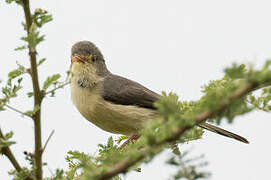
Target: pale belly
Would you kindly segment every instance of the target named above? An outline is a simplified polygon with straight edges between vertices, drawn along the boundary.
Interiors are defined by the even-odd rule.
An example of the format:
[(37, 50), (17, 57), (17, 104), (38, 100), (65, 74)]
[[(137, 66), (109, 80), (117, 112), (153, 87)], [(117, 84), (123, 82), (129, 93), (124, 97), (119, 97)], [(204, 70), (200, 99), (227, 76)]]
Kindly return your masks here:
[(75, 86), (71, 85), (71, 90), (72, 100), (75, 105), (81, 114), (88, 120), (97, 126), (104, 130), (112, 133), (128, 135), (135, 133), (142, 128), (145, 122), (152, 119), (158, 115), (156, 111), (131, 105), (119, 105), (104, 101), (98, 94), (98, 87), (91, 90), (85, 88), (81, 88), (75, 85)]

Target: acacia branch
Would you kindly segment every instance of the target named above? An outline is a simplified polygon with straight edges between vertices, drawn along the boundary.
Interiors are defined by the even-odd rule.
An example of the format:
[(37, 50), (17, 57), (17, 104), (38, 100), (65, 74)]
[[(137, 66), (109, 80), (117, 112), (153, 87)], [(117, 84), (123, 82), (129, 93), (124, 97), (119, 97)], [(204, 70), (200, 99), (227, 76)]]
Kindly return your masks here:
[[(197, 124), (203, 123), (204, 122), (208, 119), (213, 117), (217, 114), (221, 112), (222, 112), (233, 103), (233, 101), (243, 97), (254, 90), (260, 87), (262, 85), (257, 82), (253, 81), (255, 82), (249, 82), (247, 83), (242, 87), (238, 89), (223, 103), (216, 109), (200, 113), (196, 118), (196, 122), (194, 125), (190, 126), (181, 126), (176, 129), (172, 134), (171, 136), (159, 142), (153, 144), (144, 149), (145, 150), (136, 156), (138, 157), (128, 157), (117, 164), (112, 168), (106, 171), (95, 179), (100, 180), (104, 180), (109, 179), (121, 173), (125, 173), (128, 169), (153, 153), (154, 149), (159, 149), (155, 152), (156, 154), (162, 151), (162, 147), (161, 149), (158, 148), (165, 144), (169, 143), (174, 142), (180, 138), (187, 130), (191, 129)], [(271, 82), (271, 80), (269, 80), (265, 82)]]
[[(17, 172), (21, 172), (22, 170), (22, 169), (15, 157), (12, 152), (10, 148), (8, 146), (6, 147), (1, 148), (1, 153), (7, 157), (13, 166), (15, 168)], [(2, 132), (1, 127), (0, 129), (0, 138), (4, 138), (3, 139), (5, 138), (3, 133)], [(34, 180), (30, 177), (27, 177), (26, 180)]]
[(44, 95), (44, 96), (52, 93), (57, 90), (61, 88), (63, 88), (71, 82), (64, 82), (62, 83), (58, 86), (49, 91), (45, 92)]
[[(244, 86), (238, 89), (230, 96), (226, 102), (221, 104), (217, 109), (212, 110), (201, 113), (196, 117), (196, 124), (199, 124), (204, 122), (208, 119), (223, 111), (232, 104), (233, 101), (235, 100), (243, 97), (254, 90), (256, 88), (261, 85), (258, 84), (260, 83), (255, 82), (251, 82), (244, 85)], [(195, 126), (189, 126), (185, 127), (180, 127), (174, 132), (173, 132), (172, 136), (164, 140), (167, 142), (172, 142), (179, 139), (184, 133), (186, 131), (194, 127)], [(162, 141), (161, 143), (163, 143)]]
[[(37, 180), (42, 180), (42, 148), (41, 127), (41, 119), (40, 115), (41, 113), (40, 108), (39, 109), (32, 117), (34, 121), (35, 141), (35, 157), (34, 155), (35, 163), (35, 169), (36, 167), (35, 175)], [(33, 88), (34, 96), (34, 107), (40, 107), (41, 107), (42, 98), (42, 94), (40, 90), (38, 77), (37, 64), (36, 51), (35, 47), (30, 47), (30, 45), (28, 46), (30, 59), (31, 67), (31, 76)], [(28, 36), (30, 35), (30, 28), (33, 22), (30, 9), (29, 0), (22, 0), (23, 4), (24, 14), (25, 14), (26, 28)]]
[(127, 171), (127, 170), (138, 162), (139, 162), (145, 158), (146, 156), (143, 154), (142, 154), (135, 159), (131, 161), (129, 158), (128, 158), (119, 163), (111, 169), (109, 170), (100, 177), (99, 176), (98, 180), (106, 180), (111, 178), (121, 173), (123, 173)]
[[(10, 161), (16, 170), (16, 171), (20, 172), (22, 169), (21, 167), (14, 156), (9, 147), (8, 146), (6, 147), (1, 148), (1, 153), (7, 157)], [(3, 139), (5, 138), (3, 133), (2, 132), (1, 128), (0, 130), (0, 138), (4, 138)]]

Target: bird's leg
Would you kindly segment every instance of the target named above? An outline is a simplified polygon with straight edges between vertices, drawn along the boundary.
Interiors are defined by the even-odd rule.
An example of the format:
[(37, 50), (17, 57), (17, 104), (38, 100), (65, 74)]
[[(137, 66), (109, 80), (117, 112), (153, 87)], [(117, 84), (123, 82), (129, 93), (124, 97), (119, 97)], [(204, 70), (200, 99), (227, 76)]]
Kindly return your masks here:
[(140, 135), (136, 134), (134, 134), (128, 138), (120, 147), (119, 149), (122, 149), (131, 142), (135, 141), (135, 140), (139, 139)]

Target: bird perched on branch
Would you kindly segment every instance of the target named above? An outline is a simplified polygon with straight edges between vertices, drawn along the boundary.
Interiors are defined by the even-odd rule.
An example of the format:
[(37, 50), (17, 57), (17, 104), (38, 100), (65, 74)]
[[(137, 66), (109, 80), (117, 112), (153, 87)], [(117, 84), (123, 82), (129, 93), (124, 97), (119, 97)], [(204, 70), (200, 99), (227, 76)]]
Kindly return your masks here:
[[(82, 41), (73, 45), (71, 52), (71, 94), (73, 102), (81, 114), (88, 120), (97, 126), (106, 131), (117, 134), (121, 134), (131, 136), (130, 140), (139, 138), (138, 131), (143, 128), (144, 122), (159, 116), (159, 114), (154, 104), (161, 96), (138, 83), (133, 81), (113, 74), (107, 69), (103, 55), (97, 47), (92, 43), (88, 41)], [(242, 142), (249, 143), (246, 139), (238, 135), (204, 122), (197, 125), (203, 128), (227, 137), (233, 138)]]

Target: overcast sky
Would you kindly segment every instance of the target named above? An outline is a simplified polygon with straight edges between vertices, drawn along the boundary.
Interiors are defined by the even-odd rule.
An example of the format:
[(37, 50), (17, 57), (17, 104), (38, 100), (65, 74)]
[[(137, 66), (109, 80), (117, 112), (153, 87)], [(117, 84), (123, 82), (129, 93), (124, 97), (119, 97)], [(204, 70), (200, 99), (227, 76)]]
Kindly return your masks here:
[[(201, 95), (201, 86), (212, 80), (223, 77), (223, 69), (234, 62), (254, 64), (258, 66), (262, 65), (266, 59), (271, 57), (270, 43), (271, 22), (270, 0), (229, 0), (225, 1), (209, 0), (174, 0), (170, 1), (150, 0), (129, 1), (125, 0), (105, 1), (106, 0), (78, 1), (42, 1), (31, 1), (31, 8), (43, 8), (53, 14), (54, 20), (44, 27), (42, 33), (46, 34), (46, 41), (38, 46), (38, 57), (48, 59), (44, 65), (39, 68), (41, 84), (46, 78), (48, 74), (60, 73), (64, 76), (70, 65), (70, 48), (76, 41), (87, 40), (94, 42), (101, 50), (105, 57), (107, 65), (112, 72), (132, 79), (159, 93), (163, 91), (177, 93), (181, 100), (198, 100)], [(233, 125), (221, 124), (226, 128), (247, 137), (251, 143), (247, 145), (210, 133), (206, 132), (203, 139), (187, 145), (182, 145), (181, 149), (193, 148), (192, 154), (196, 155), (205, 154), (205, 159), (211, 163), (207, 168), (213, 173), (211, 180), (223, 180), (234, 179), (245, 180), (266, 179), (270, 178), (271, 147), (270, 142), (270, 114), (259, 112), (254, 112), (245, 116), (237, 117)], [(68, 168), (64, 158), (68, 150), (77, 150), (92, 154), (96, 152), (98, 143), (105, 143), (110, 134), (96, 127), (84, 119), (71, 102), (70, 89), (66, 88), (58, 91), (56, 98), (46, 98), (43, 103), (42, 110), (42, 129), (44, 143), (50, 133), (54, 129), (55, 133), (44, 154), (44, 161), (49, 164), (44, 169), (46, 175), (50, 175), (55, 168)], [(8, 72), (16, 67), (16, 61), (29, 67), (26, 52), (14, 52), (14, 48), (23, 44), (20, 38), (24, 33), (21, 24), (23, 17), (23, 10), (14, 4), (8, 5), (0, 3), (0, 46), (1, 52), (0, 79), (5, 80)], [(0, 112), (0, 125), (4, 133), (13, 130), (15, 134), (13, 139), (18, 143), (11, 147), (21, 164), (26, 165), (23, 155), (23, 151), (33, 151), (33, 122), (29, 119), (10, 111)], [(141, 173), (132, 173), (124, 178), (128, 180), (149, 179), (163, 180), (167, 179), (176, 171), (163, 163), (170, 153), (166, 151), (160, 155), (147, 167), (143, 165)], [(32, 103), (24, 94), (32, 89), (27, 76), (24, 83), (25, 90), (19, 93), (23, 96), (12, 101), (12, 106), (24, 110), (32, 109)], [(0, 161), (0, 179), (12, 179), (7, 173), (12, 167), (9, 161), (2, 155)]]

